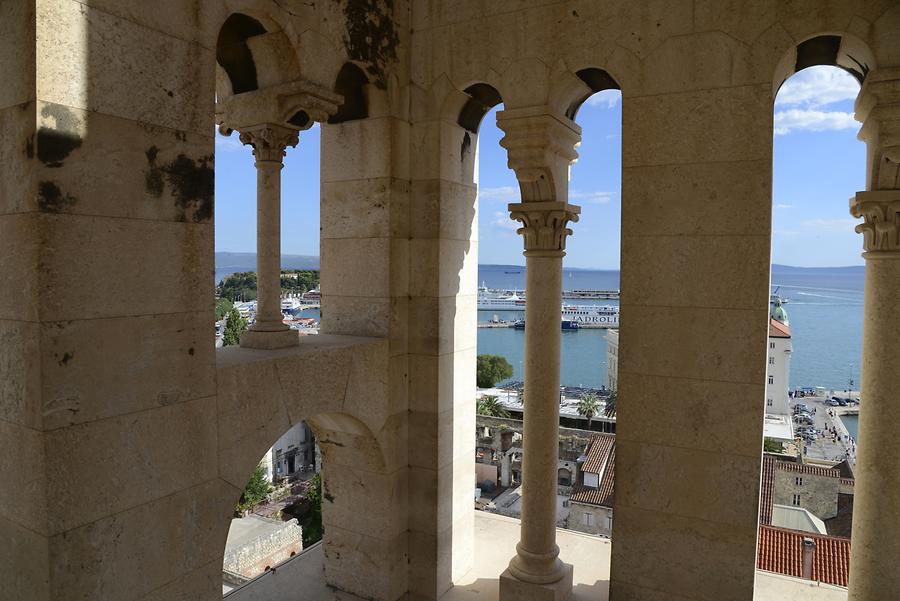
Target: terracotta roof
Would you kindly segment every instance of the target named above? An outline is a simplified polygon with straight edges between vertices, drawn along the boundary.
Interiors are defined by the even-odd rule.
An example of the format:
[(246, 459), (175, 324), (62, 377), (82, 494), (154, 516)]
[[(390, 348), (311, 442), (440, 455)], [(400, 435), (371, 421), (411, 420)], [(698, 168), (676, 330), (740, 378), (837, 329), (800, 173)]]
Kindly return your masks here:
[(777, 462), (777, 468), (781, 470), (797, 472), (805, 474), (823, 476), (835, 478), (840, 478), (840, 473), (838, 470), (830, 468), (800, 463), (784, 461)]
[(769, 455), (763, 455), (760, 500), (759, 518), (760, 524), (771, 524), (773, 508), (774, 473), (777, 460), (773, 457)]
[(598, 488), (586, 487), (581, 483), (575, 484), (570, 498), (572, 502), (608, 507), (612, 507), (614, 494), (615, 458), (615, 435), (604, 434), (593, 436), (587, 452), (587, 460), (582, 467), (582, 472), (588, 472), (602, 474)]
[(796, 577), (802, 577), (802, 559), (803, 539), (808, 538), (813, 539), (816, 544), (813, 558), (812, 573), (812, 580), (823, 582), (844, 587), (848, 584), (850, 552), (850, 539), (816, 534), (762, 525), (759, 530), (757, 565), (758, 569)]
[(769, 330), (768, 336), (771, 338), (790, 338), (791, 336), (790, 327), (774, 319), (770, 319)]

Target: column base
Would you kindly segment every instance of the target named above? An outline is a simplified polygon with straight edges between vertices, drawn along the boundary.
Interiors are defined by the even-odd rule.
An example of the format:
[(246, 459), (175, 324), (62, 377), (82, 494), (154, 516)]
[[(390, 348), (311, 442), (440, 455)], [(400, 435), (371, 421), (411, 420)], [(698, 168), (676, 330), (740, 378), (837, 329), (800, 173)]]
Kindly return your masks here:
[(276, 331), (270, 331), (254, 330), (250, 329), (240, 334), (240, 346), (244, 348), (249, 348), (269, 350), (299, 346), (300, 342), (299, 331), (288, 329)]
[(565, 601), (571, 594), (573, 583), (573, 565), (562, 563), (563, 577), (558, 582), (547, 584), (538, 584), (522, 581), (511, 574), (508, 568), (500, 575), (500, 601)]

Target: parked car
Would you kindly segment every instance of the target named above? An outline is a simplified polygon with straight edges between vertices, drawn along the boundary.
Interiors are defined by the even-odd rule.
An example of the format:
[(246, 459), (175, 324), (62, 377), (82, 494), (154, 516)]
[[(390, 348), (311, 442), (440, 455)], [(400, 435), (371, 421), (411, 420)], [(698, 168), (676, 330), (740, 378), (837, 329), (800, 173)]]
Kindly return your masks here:
[(805, 424), (812, 425), (814, 420), (809, 416), (799, 415), (794, 416), (794, 421), (800, 424)]
[(837, 399), (833, 398), (827, 401), (827, 404), (830, 406), (838, 406), (841, 404), (840, 403)]
[(793, 409), (793, 413), (807, 412), (810, 410), (809, 409), (806, 404), (802, 403), (798, 403), (800, 404), (795, 405)]
[(839, 406), (847, 406), (847, 401), (843, 399), (838, 399), (837, 401)]

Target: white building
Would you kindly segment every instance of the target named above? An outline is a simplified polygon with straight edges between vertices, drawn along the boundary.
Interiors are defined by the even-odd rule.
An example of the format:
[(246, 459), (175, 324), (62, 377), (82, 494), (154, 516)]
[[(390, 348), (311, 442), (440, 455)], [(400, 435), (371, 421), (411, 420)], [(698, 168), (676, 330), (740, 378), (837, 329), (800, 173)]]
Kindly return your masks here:
[(293, 427), (280, 437), (263, 458), (263, 464), (266, 470), (267, 478), (271, 481), (281, 478), (289, 477), (301, 471), (311, 471), (310, 466), (318, 466), (314, 434), (304, 421)]
[(790, 415), (788, 392), (789, 388), (790, 358), (792, 351), (791, 333), (787, 314), (780, 302), (776, 302), (772, 309), (769, 330), (768, 345), (767, 388), (766, 413), (781, 415)]
[(607, 329), (607, 388), (614, 391), (618, 389), (617, 382), (618, 350), (619, 348), (619, 338), (618, 329)]

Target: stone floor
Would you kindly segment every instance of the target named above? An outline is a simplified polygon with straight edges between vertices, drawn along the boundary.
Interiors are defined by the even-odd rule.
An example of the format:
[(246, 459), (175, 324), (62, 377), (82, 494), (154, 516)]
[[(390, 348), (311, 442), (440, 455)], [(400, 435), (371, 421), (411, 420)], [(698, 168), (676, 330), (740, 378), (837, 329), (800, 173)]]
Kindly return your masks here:
[[(440, 601), (497, 601), (499, 592), (498, 576), (508, 563), (519, 535), (519, 520), (477, 511), (475, 522), (476, 552), (473, 569), (459, 580), (456, 586), (443, 595)], [(226, 601), (296, 601), (296, 591), (302, 590), (304, 601), (358, 601), (357, 597), (333, 591), (324, 585), (322, 548), (320, 544), (315, 546), (225, 597)], [(574, 564), (574, 583), (571, 601), (607, 601), (611, 541), (566, 530), (558, 530), (558, 541), (563, 559)], [(754, 601), (847, 601), (847, 590), (840, 588), (758, 571)]]

